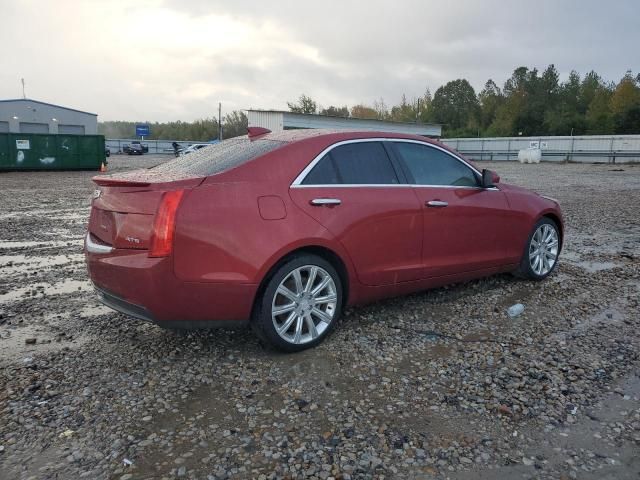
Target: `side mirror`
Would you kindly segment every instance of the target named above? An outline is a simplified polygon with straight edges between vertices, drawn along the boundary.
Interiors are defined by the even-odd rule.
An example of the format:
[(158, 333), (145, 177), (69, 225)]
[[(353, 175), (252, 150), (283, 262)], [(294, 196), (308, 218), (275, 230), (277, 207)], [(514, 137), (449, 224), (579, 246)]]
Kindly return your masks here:
[(492, 171), (487, 169), (482, 169), (482, 187), (487, 188), (494, 187), (500, 181), (500, 177), (496, 173)]

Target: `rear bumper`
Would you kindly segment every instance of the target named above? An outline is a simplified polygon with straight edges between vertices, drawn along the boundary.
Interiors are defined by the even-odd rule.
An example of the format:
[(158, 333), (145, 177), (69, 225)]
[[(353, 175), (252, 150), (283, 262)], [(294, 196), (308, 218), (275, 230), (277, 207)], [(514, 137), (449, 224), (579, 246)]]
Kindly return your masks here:
[(222, 328), (239, 328), (249, 325), (249, 320), (164, 320), (160, 321), (155, 319), (149, 310), (144, 307), (129, 302), (111, 293), (99, 288), (94, 285), (95, 291), (101, 303), (119, 312), (143, 321), (154, 323), (164, 328), (179, 329), (199, 329)]
[(173, 266), (173, 258), (149, 258), (145, 250), (113, 249), (109, 252), (99, 253), (92, 252), (89, 245), (85, 245), (85, 256), (89, 275), (95, 287), (101, 302), (113, 309), (142, 320), (173, 328), (199, 328), (240, 326), (246, 324), (250, 316), (257, 285), (231, 282), (220, 283), (206, 282), (185, 282), (175, 277)]
[(146, 308), (129, 302), (113, 294), (94, 285), (97, 296), (101, 303), (117, 311), (147, 322), (154, 322), (154, 319), (152, 315)]

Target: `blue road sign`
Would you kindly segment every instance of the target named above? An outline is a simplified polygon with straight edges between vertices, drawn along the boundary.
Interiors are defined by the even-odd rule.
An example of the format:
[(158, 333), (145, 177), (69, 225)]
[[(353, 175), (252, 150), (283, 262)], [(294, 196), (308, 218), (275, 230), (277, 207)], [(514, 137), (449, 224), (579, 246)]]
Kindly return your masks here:
[(136, 136), (144, 137), (148, 137), (150, 134), (150, 129), (149, 125), (141, 124), (137, 125), (136, 126)]

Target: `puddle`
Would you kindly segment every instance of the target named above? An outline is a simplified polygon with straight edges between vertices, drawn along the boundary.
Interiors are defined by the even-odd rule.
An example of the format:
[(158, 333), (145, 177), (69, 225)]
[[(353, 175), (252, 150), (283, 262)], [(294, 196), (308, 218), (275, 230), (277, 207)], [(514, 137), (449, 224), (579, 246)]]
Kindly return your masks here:
[[(66, 347), (75, 348), (80, 346), (86, 343), (88, 339), (82, 336), (70, 338), (63, 334), (56, 333), (49, 325), (27, 325), (2, 329), (0, 336), (0, 350), (2, 353), (0, 357), (0, 362), (14, 361), (22, 359), (25, 363), (29, 363), (29, 359), (34, 354), (60, 350)], [(36, 339), (36, 344), (27, 344), (26, 339)]]
[(484, 330), (468, 334), (462, 338), (462, 342), (482, 342), (491, 339), (491, 332)]
[(604, 324), (618, 324), (624, 320), (624, 315), (619, 311), (613, 308), (608, 308), (595, 315), (581, 322), (574, 327), (574, 330), (582, 330), (590, 328), (597, 325)]
[(403, 358), (397, 363), (393, 365), (398, 371), (391, 374), (395, 376), (400, 375), (411, 375), (418, 369), (427, 362), (436, 362), (440, 360), (446, 359), (456, 352), (454, 345), (445, 344), (435, 341), (426, 341), (424, 347), (420, 353), (412, 357), (407, 357)]
[[(43, 216), (48, 218), (52, 218), (57, 215), (65, 216), (67, 215), (78, 214), (79, 208), (67, 208), (65, 209), (55, 209), (51, 210), (43, 209), (35, 209), (31, 210), (15, 211), (8, 213), (0, 215), (0, 220), (16, 218), (31, 217), (38, 217)], [(86, 210), (81, 213), (84, 215), (90, 209), (82, 209)]]
[[(176, 466), (175, 458), (181, 458), (191, 475), (198, 471), (197, 478), (204, 478), (199, 474), (209, 469), (200, 460), (206, 457), (213, 458), (214, 452), (207, 444), (197, 444), (189, 439), (191, 426), (193, 423), (201, 433), (208, 431), (208, 441), (218, 448), (227, 448), (228, 453), (233, 448), (260, 449), (255, 440), (247, 432), (247, 421), (244, 414), (239, 414), (233, 404), (228, 399), (228, 394), (221, 386), (214, 384), (197, 389), (173, 405), (163, 401), (157, 403), (157, 408), (146, 432), (141, 436), (156, 435), (158, 431), (165, 432), (176, 432), (169, 452), (165, 451), (156, 444), (149, 445), (136, 455), (135, 462), (134, 478), (175, 478), (167, 472)], [(189, 457), (183, 454), (190, 452)]]
[(566, 471), (559, 478), (570, 478), (567, 460), (573, 454), (587, 455), (591, 458), (600, 458), (600, 464), (588, 470), (577, 470), (577, 476), (571, 477), (587, 480), (616, 480), (637, 479), (640, 466), (640, 458), (637, 453), (637, 449), (627, 441), (622, 444), (616, 444), (611, 441), (612, 426), (619, 426), (621, 421), (628, 421), (628, 414), (637, 409), (640, 402), (640, 377), (631, 375), (618, 383), (618, 391), (605, 394), (600, 401), (587, 410), (588, 416), (581, 409), (576, 416), (577, 423), (556, 428), (534, 429), (530, 427), (522, 428), (524, 436), (536, 438), (534, 447), (525, 447), (523, 456), (532, 459), (537, 456), (544, 461), (544, 471), (538, 471), (534, 465), (523, 465), (519, 459), (512, 465), (495, 467), (475, 466), (471, 470), (452, 473), (446, 477), (455, 480), (520, 480), (524, 478), (558, 478), (549, 474), (555, 470)]
[(577, 266), (586, 270), (590, 273), (595, 273), (600, 271), (607, 270), (618, 267), (618, 264), (611, 262), (606, 262), (584, 261), (573, 261), (572, 264)]
[(47, 216), (48, 219), (56, 220), (79, 221), (84, 221), (88, 220), (88, 214), (84, 212), (82, 213), (72, 213), (59, 215)]
[(71, 240), (76, 240), (78, 237), (78, 235), (72, 234), (70, 233), (69, 229), (61, 228), (53, 228), (46, 232), (40, 232), (45, 236), (52, 237), (57, 239), (62, 238), (67, 238)]
[(70, 243), (74, 245), (83, 245), (83, 239), (76, 238), (70, 239), (66, 241), (0, 241), (0, 250), (7, 249), (14, 249), (34, 247), (46, 248), (51, 247), (65, 247)]
[[(46, 313), (43, 317), (44, 323), (50, 323), (55, 322), (55, 324), (60, 325), (62, 321), (67, 321), (71, 318), (71, 314), (68, 312), (52, 312), (50, 313)], [(56, 326), (51, 328), (57, 328)]]
[(26, 287), (17, 288), (7, 293), (0, 296), (0, 304), (5, 304), (25, 299), (34, 299), (49, 296), (71, 294), (80, 291), (92, 291), (91, 283), (87, 280), (71, 280), (71, 279), (53, 284), (41, 283), (36, 283)]
[(448, 357), (452, 354), (453, 348), (451, 345), (438, 344), (434, 344), (433, 346), (426, 350), (425, 354), (425, 358), (429, 360), (433, 360), (440, 359)]
[(575, 252), (568, 251), (562, 253), (561, 260), (569, 264), (583, 269), (590, 273), (594, 273), (615, 268), (622, 264), (610, 261), (599, 261), (583, 260), (581, 255)]
[(605, 309), (594, 315), (581, 321), (568, 331), (560, 332), (553, 334), (549, 338), (553, 340), (566, 341), (567, 337), (573, 333), (582, 331), (599, 326), (610, 325), (615, 325), (621, 323), (625, 317), (618, 309), (611, 307)]
[(85, 259), (83, 254), (69, 254), (69, 255), (39, 256), (13, 255), (8, 255), (0, 257), (0, 274), (19, 273), (55, 266), (59, 266), (71, 263), (76, 263), (81, 262)]
[(80, 312), (80, 316), (86, 318), (99, 316), (116, 312), (112, 309), (103, 305), (97, 305), (95, 306), (87, 306), (83, 308)]

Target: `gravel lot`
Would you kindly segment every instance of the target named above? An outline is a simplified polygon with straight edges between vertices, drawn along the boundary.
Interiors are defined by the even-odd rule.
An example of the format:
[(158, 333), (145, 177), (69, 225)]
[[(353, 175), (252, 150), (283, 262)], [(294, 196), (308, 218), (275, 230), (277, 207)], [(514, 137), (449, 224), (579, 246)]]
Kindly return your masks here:
[[(640, 165), (522, 165), (515, 163), (484, 164), (500, 173), (504, 181), (522, 185), (559, 199), (566, 215), (567, 239), (557, 272), (539, 284), (504, 275), (350, 309), (334, 334), (320, 348), (288, 356), (264, 350), (249, 331), (220, 331), (180, 334), (135, 321), (101, 306), (92, 293), (83, 262), (82, 246), (92, 190), (91, 172), (0, 173), (0, 479), (7, 479), (270, 478), (386, 478), (517, 479), (526, 478), (637, 479), (640, 474)], [(109, 170), (161, 162), (161, 157), (114, 157)], [(517, 301), (526, 305), (525, 313), (511, 320), (505, 310)]]

